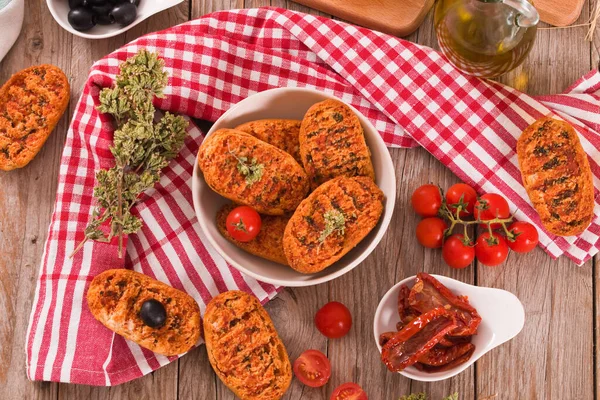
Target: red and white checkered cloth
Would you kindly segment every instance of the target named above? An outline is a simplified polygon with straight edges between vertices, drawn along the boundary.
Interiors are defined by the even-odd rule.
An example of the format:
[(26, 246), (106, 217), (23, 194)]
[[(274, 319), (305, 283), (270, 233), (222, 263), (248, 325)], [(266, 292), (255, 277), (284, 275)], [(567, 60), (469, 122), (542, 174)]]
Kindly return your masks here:
[(116, 385), (151, 372), (175, 359), (156, 355), (109, 331), (91, 317), (85, 299), (87, 285), (94, 276), (108, 268), (130, 267), (192, 294), (202, 309), (217, 292), (238, 288), (255, 294), (263, 303), (275, 295), (278, 288), (239, 274), (206, 242), (193, 210), (190, 182), (196, 152), (203, 135), (193, 124), (181, 155), (168, 166), (156, 188), (146, 193), (134, 212), (144, 220), (144, 229), (128, 238), (126, 261), (116, 258), (116, 245), (88, 242), (72, 260), (67, 257), (81, 240), (91, 212), (95, 170), (113, 165), (109, 150), (112, 132), (95, 109), (100, 88), (111, 85), (120, 63), (143, 47), (159, 53), (165, 60), (170, 79), (165, 98), (155, 103), (161, 109), (213, 121), (232, 105), (254, 93), (275, 87), (298, 86), (314, 88), (336, 95), (357, 108), (371, 120), (389, 146), (423, 146), (464, 181), (485, 192), (504, 193), (518, 219), (530, 220), (539, 227), (541, 244), (553, 258), (564, 254), (581, 264), (598, 251), (600, 232), (597, 206), (592, 226), (580, 237), (560, 238), (545, 233), (522, 185), (514, 149), (517, 136), (533, 121), (552, 112), (574, 124), (588, 154), (598, 188), (600, 149), (600, 74), (594, 70), (562, 95), (533, 98), (508, 87), (463, 75), (435, 51), (397, 38), (328, 19), (281, 9), (266, 8), (218, 12), (166, 30), (145, 36), (104, 57), (93, 66), (75, 113), (62, 156), (55, 208), (46, 243), (27, 336), (27, 374), (32, 379), (99, 385)]

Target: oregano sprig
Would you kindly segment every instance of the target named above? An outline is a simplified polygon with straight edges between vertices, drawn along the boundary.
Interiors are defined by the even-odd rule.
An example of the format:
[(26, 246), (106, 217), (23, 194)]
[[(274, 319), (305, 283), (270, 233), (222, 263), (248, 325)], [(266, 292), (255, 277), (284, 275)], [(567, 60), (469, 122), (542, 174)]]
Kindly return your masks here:
[[(93, 189), (97, 204), (92, 213), (92, 218), (85, 230), (85, 238), (70, 255), (72, 256), (79, 250), (87, 240), (110, 242), (114, 237), (118, 237), (118, 254), (122, 258), (123, 246), (123, 236), (137, 232), (142, 226), (142, 221), (131, 213), (131, 208), (136, 202), (140, 194), (153, 187), (160, 178), (160, 172), (180, 151), (185, 140), (188, 123), (182, 116), (175, 116), (167, 112), (158, 122), (154, 123), (155, 109), (152, 102), (155, 97), (164, 98), (163, 91), (167, 83), (167, 74), (164, 70), (164, 61), (155, 54), (142, 49), (134, 56), (128, 59), (120, 65), (120, 72), (116, 77), (114, 87), (103, 89), (99, 95), (100, 105), (96, 108), (99, 112), (111, 115), (114, 119), (116, 126), (110, 150), (115, 159), (115, 165), (109, 169), (101, 169), (96, 174), (97, 185)], [(108, 233), (102, 228), (107, 225)]]

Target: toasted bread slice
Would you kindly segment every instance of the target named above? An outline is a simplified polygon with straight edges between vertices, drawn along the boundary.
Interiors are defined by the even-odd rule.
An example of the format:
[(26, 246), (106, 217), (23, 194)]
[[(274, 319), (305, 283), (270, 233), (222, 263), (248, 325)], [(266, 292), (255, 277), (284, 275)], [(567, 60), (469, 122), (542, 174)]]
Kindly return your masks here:
[(282, 215), (295, 209), (305, 196), (309, 189), (308, 179), (302, 167), (295, 161), (291, 155), (276, 147), (260, 140), (246, 133), (231, 129), (220, 129), (208, 136), (201, 145), (199, 151), (198, 161), (206, 182), (214, 191), (236, 203), (247, 205), (256, 209), (260, 214), (275, 215)]
[(217, 376), (242, 400), (277, 400), (283, 396), (291, 382), (292, 371), (287, 352), (269, 316), (256, 297), (240, 291), (227, 291), (212, 299), (206, 308), (204, 330), (208, 358)]
[[(183, 292), (143, 274), (134, 271), (122, 269), (111, 269), (96, 276), (91, 283), (87, 293), (88, 306), (93, 316), (110, 330), (154, 352), (168, 356), (178, 355), (187, 352), (197, 343), (202, 331), (202, 322), (198, 305), (192, 297)], [(162, 304), (166, 312), (165, 322), (160, 327), (152, 327), (145, 324), (140, 315), (141, 306), (148, 300), (156, 300)]]
[(594, 203), (594, 190), (591, 169), (585, 152), (573, 127), (566, 122), (546, 117), (537, 121), (524, 130), (517, 142), (517, 153), (524, 186), (533, 205), (537, 211), (546, 230), (551, 233), (561, 236), (569, 236), (581, 234), (592, 222)]
[(336, 177), (343, 176), (366, 176), (374, 179), (375, 175), (370, 152), (365, 140), (363, 129), (359, 119), (349, 107), (340, 101), (329, 99), (314, 105), (307, 111), (302, 121), (299, 138), (301, 156), (304, 168), (308, 176), (313, 190), (321, 184)]
[(70, 91), (68, 80), (64, 73), (57, 67), (50, 65), (41, 65), (28, 68), (13, 75), (0, 89), (0, 169), (5, 171), (24, 167), (35, 157), (55, 127), (68, 106)]
[(380, 218), (383, 211), (383, 193), (376, 185), (370, 177), (338, 177), (321, 185), (301, 203), (290, 219), (284, 233), (283, 246), (286, 257), (290, 266), (301, 273), (316, 273), (326, 268), (338, 260), (355, 247), (376, 225)]

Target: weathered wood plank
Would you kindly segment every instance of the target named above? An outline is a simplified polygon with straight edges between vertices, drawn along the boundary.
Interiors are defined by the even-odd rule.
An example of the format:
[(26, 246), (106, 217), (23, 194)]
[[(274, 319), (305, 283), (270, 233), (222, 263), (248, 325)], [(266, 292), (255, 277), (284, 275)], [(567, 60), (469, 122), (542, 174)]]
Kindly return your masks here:
[[(25, 366), (25, 337), (38, 274), (40, 260), (45, 240), (57, 184), (57, 168), (48, 168), (58, 164), (67, 126), (68, 117), (64, 116), (44, 147), (34, 160), (25, 168), (0, 174), (0, 310), (4, 317), (0, 323), (0, 394), (3, 399), (56, 399), (58, 385), (54, 383), (32, 383), (27, 380)], [(26, 1), (25, 8), (26, 17), (19, 39), (0, 65), (0, 81), (4, 82), (15, 72), (35, 64), (51, 63), (61, 67), (68, 77), (70, 73), (71, 35), (59, 28), (47, 11), (45, 0)]]
[[(592, 285), (592, 265), (591, 261), (579, 268), (564, 257), (556, 261), (551, 260), (540, 248), (527, 255), (510, 254), (506, 265), (495, 268), (478, 266), (478, 285), (507, 289), (518, 296), (524, 305), (526, 313), (526, 322), (523, 331), (513, 340), (490, 352), (477, 363), (477, 388), (480, 395), (498, 394), (498, 399), (526, 398), (549, 399), (557, 398), (590, 399), (594, 397)], [(533, 95), (560, 92), (591, 69), (590, 58), (590, 43), (583, 40), (586, 29), (577, 27), (563, 30), (538, 30), (537, 43), (525, 63), (515, 71), (500, 80)], [(586, 22), (589, 12), (585, 9), (578, 23)]]

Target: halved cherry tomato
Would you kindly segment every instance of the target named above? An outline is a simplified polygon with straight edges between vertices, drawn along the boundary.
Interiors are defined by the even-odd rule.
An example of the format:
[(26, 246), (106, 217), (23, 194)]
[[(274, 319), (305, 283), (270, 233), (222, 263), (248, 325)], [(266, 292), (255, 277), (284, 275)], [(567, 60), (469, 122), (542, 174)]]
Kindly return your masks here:
[(492, 238), (489, 232), (484, 232), (477, 239), (475, 247), (475, 253), (478, 260), (481, 264), (488, 266), (496, 266), (502, 263), (506, 260), (509, 251), (506, 239), (498, 234), (494, 234)]
[(419, 222), (416, 228), (416, 235), (420, 244), (428, 248), (438, 248), (442, 247), (444, 232), (447, 228), (446, 222), (440, 218), (436, 217), (429, 217), (431, 218), (426, 218)]
[(260, 215), (252, 208), (248, 206), (240, 206), (233, 209), (228, 215), (226, 219), (226, 227), (229, 234), (236, 240), (240, 242), (248, 242), (254, 239), (259, 234), (262, 223)]
[(315, 324), (319, 331), (325, 336), (329, 338), (340, 338), (347, 334), (352, 325), (352, 317), (350, 312), (346, 306), (339, 302), (334, 301), (326, 304), (318, 310), (315, 316)]
[(439, 188), (432, 184), (425, 184), (416, 189), (411, 196), (411, 203), (413, 208), (418, 215), (425, 217), (433, 217), (437, 215), (438, 211), (441, 206), (442, 200)]
[(364, 391), (357, 383), (347, 382), (337, 387), (333, 392), (329, 400), (369, 400), (366, 394)]
[(470, 186), (464, 183), (458, 183), (451, 186), (448, 190), (446, 194), (446, 202), (451, 212), (456, 213), (456, 205), (462, 202), (463, 206), (462, 210), (467, 210), (465, 211), (461, 211), (460, 216), (473, 215), (474, 206), (477, 200), (477, 194), (475, 190)]
[(331, 369), (330, 362), (324, 354), (317, 350), (307, 350), (300, 355), (295, 361), (293, 365), (294, 375), (304, 384), (311, 387), (321, 387), (327, 383), (331, 375)]
[[(508, 203), (504, 197), (498, 194), (492, 193), (488, 193), (481, 196), (475, 205), (474, 214), (476, 219), (478, 218), (484, 221), (500, 218), (505, 219), (510, 216), (510, 211)], [(501, 227), (501, 223), (490, 224), (493, 230)], [(482, 224), (482, 227), (487, 228), (488, 225)]]
[(539, 241), (539, 237), (537, 229), (530, 223), (522, 221), (518, 221), (511, 224), (508, 228), (509, 231), (516, 235), (517, 235), (514, 241), (508, 241), (508, 245), (513, 252), (526, 253), (532, 250), (536, 247)]
[(475, 251), (472, 245), (463, 243), (464, 237), (458, 233), (449, 237), (445, 242), (442, 248), (442, 255), (445, 262), (452, 268), (461, 269), (466, 267), (471, 264), (475, 256)]

